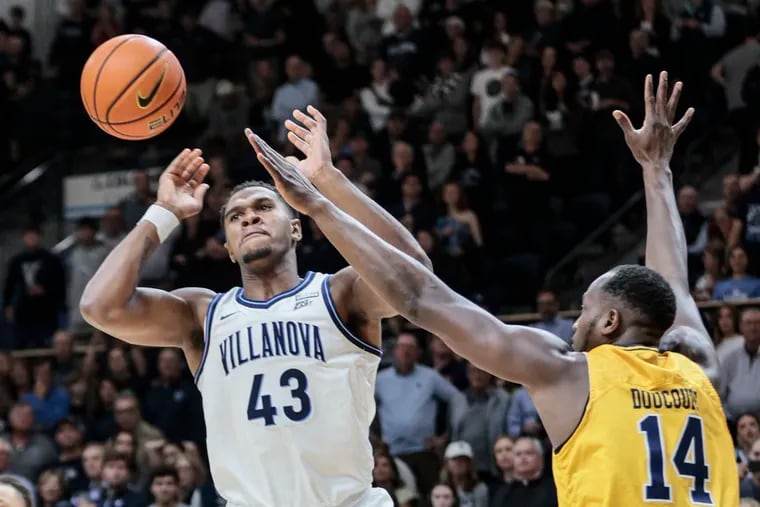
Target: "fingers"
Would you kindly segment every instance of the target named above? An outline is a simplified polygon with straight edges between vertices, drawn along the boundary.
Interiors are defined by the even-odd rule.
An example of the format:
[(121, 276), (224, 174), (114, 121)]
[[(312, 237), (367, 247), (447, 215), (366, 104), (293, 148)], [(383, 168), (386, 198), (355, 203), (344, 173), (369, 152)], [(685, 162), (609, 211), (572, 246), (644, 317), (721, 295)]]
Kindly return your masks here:
[(667, 104), (667, 113), (668, 123), (672, 124), (674, 119), (683, 86), (682, 82), (678, 81), (674, 86), (673, 90)]
[(306, 126), (310, 130), (311, 130), (317, 127), (317, 121), (310, 116), (306, 114), (299, 110), (294, 110), (293, 113), (294, 118)]
[(191, 155), (191, 150), (187, 149), (183, 149), (167, 167), (166, 172), (181, 176), (185, 166), (185, 160)]
[(203, 181), (208, 173), (209, 169), (209, 164), (203, 163), (203, 159), (200, 159), (201, 163), (196, 169), (188, 183), (193, 187), (199, 186)]
[(307, 112), (312, 115), (312, 117), (316, 120), (318, 124), (326, 124), (326, 119), (318, 109), (310, 105), (308, 106), (307, 107)]
[(194, 189), (193, 195), (199, 202), (203, 202), (207, 191), (209, 189), (209, 185), (205, 183), (203, 183)]
[(653, 91), (653, 78), (651, 74), (647, 74), (645, 81), (645, 120), (652, 117), (655, 113), (655, 97)]
[(617, 122), (626, 137), (630, 134), (633, 133), (634, 129), (628, 116), (623, 112), (619, 110), (616, 110), (612, 113), (614, 118)]
[(292, 132), (288, 132), (287, 137), (290, 142), (300, 151), (304, 154), (308, 156), (309, 145), (306, 141), (302, 139)]
[(691, 121), (696, 110), (691, 106), (686, 112), (682, 118), (672, 128), (676, 136), (680, 136), (683, 131), (684, 131)]
[(662, 71), (659, 76), (659, 80), (656, 95), (655, 112), (659, 118), (666, 118), (666, 105), (668, 98), (668, 76), (667, 71)]
[[(287, 119), (285, 123), (285, 126), (288, 131), (293, 133), (299, 137), (304, 140), (308, 140), (309, 136), (309, 131), (305, 128), (302, 127), (291, 120)], [(305, 124), (302, 120), (298, 120)]]

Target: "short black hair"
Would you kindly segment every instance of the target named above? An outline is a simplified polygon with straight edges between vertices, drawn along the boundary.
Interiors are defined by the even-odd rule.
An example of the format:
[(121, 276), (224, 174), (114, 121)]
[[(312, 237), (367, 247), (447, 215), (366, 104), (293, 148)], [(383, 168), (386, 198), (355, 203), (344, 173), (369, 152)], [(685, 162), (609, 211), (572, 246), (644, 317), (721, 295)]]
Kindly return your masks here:
[(173, 478), (178, 485), (179, 481), (179, 476), (176, 468), (171, 466), (160, 466), (153, 469), (150, 472), (148, 484), (152, 486), (153, 482), (158, 478), (169, 477)]
[(18, 479), (12, 476), (6, 475), (0, 475), (0, 484), (8, 486), (18, 492), (22, 499), (25, 507), (33, 507), (34, 503), (33, 501), (32, 492)]
[(78, 229), (82, 228), (86, 228), (96, 232), (98, 231), (98, 221), (92, 217), (87, 216), (79, 219), (76, 224), (76, 228)]
[(621, 301), (636, 313), (634, 324), (651, 330), (653, 334), (662, 335), (672, 326), (676, 313), (676, 300), (672, 289), (666, 280), (657, 272), (644, 266), (636, 265), (623, 265), (614, 269), (613, 274), (601, 289), (605, 293)]
[(235, 186), (228, 194), (226, 199), (220, 210), (220, 223), (223, 230), (224, 228), (224, 220), (227, 206), (232, 196), (240, 191), (249, 188), (262, 187), (274, 192), (285, 207), (292, 219), (293, 218), (299, 218), (298, 214), (284, 199), (274, 185), (260, 180), (249, 180)]

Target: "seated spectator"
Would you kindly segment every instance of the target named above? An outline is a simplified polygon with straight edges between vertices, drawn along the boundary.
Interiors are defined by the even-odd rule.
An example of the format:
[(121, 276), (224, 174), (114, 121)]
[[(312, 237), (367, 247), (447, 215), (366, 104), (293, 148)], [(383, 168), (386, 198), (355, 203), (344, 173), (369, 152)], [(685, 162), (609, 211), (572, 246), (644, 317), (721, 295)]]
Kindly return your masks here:
[(308, 105), (319, 107), (319, 88), (313, 80), (308, 77), (308, 69), (306, 64), (299, 56), (293, 55), (286, 60), (285, 69), (288, 81), (277, 88), (274, 95), (271, 106), (271, 117), (277, 126), (277, 138), (280, 143), (284, 143), (286, 130), (284, 126), (284, 120), (291, 118), (293, 109), (305, 110)]
[(383, 59), (377, 58), (372, 62), (371, 69), (372, 80), (370, 84), (363, 88), (360, 92), (360, 97), (363, 109), (368, 113), (373, 131), (378, 132), (385, 126), (394, 105), (393, 98), (390, 94), (390, 81), (386, 63)]
[(53, 336), (53, 357), (52, 376), (53, 384), (59, 386), (64, 385), (71, 381), (79, 372), (81, 368), (81, 360), (75, 355), (74, 346), (74, 339), (70, 332), (59, 330)]
[(738, 312), (734, 306), (728, 305), (724, 305), (719, 308), (717, 316), (717, 321), (713, 331), (713, 341), (715, 345), (719, 362), (722, 364), (727, 356), (731, 354), (733, 350), (740, 348), (744, 345), (744, 338), (738, 332), (738, 322), (739, 324)]
[(149, 486), (150, 492), (153, 497), (154, 501), (149, 507), (190, 507), (186, 504), (180, 502), (179, 476), (176, 468), (165, 466), (153, 470), (150, 474)]
[(742, 480), (740, 487), (740, 496), (743, 498), (751, 498), (757, 501), (760, 501), (760, 437), (753, 444), (750, 451), (749, 456), (748, 468), (749, 472), (746, 477)]
[(721, 397), (726, 415), (729, 419), (733, 419), (744, 413), (751, 412), (760, 413), (760, 392), (757, 388), (760, 384), (760, 362), (757, 357), (760, 346), (760, 309), (754, 308), (748, 308), (741, 313), (740, 330), (745, 340), (744, 347), (736, 349), (727, 355), (721, 365)]
[[(139, 487), (144, 485), (143, 480), (148, 478), (149, 467), (145, 466), (139, 469), (136, 459), (136, 445), (134, 436), (130, 433), (126, 431), (119, 431), (113, 438), (107, 442), (107, 450), (112, 450), (122, 455), (127, 459), (129, 474), (129, 483)], [(146, 443), (146, 454), (150, 456), (151, 445), (153, 441)], [(160, 465), (160, 462), (155, 463), (151, 463), (149, 457), (146, 461), (151, 467)]]
[(422, 95), (418, 96), (411, 107), (410, 113), (427, 118), (431, 118), (443, 128), (447, 136), (460, 136), (466, 131), (468, 119), (467, 110), (468, 86), (468, 77), (455, 69), (455, 63), (452, 55), (445, 53), (437, 59), (437, 73), (433, 81), (425, 90)]
[(550, 289), (544, 289), (537, 294), (536, 299), (536, 308), (541, 320), (533, 324), (532, 327), (544, 330), (551, 333), (560, 338), (571, 345), (573, 334), (573, 321), (559, 316), (559, 302), (555, 292)]
[(11, 409), (9, 416), (9, 422), (10, 430), (8, 439), (12, 447), (11, 463), (7, 471), (33, 480), (37, 478), (40, 472), (57, 461), (57, 457), (52, 443), (48, 437), (34, 430), (35, 423), (33, 407), (26, 403), (20, 402)]
[(501, 80), (502, 95), (498, 101), (491, 105), (485, 113), (486, 119), (482, 129), (484, 135), (490, 139), (492, 144), (497, 141), (513, 145), (517, 140), (524, 127), (531, 119), (534, 113), (534, 106), (531, 100), (522, 92), (520, 78), (515, 71), (510, 70), (504, 74)]
[(47, 471), (42, 473), (37, 482), (38, 486), (38, 496), (40, 500), (37, 505), (40, 507), (72, 507), (72, 504), (65, 499), (69, 497), (64, 476), (60, 472), (52, 471)]
[(731, 272), (731, 277), (727, 279), (719, 281), (716, 285), (713, 294), (713, 300), (736, 301), (740, 301), (753, 298), (760, 297), (760, 279), (747, 275), (748, 259), (746, 250), (740, 246), (736, 246), (730, 249), (729, 258), (729, 264)]
[(447, 134), (444, 125), (437, 121), (432, 121), (428, 129), (428, 142), (422, 146), (422, 151), (427, 172), (427, 177), (428, 187), (432, 192), (437, 193), (450, 176), (454, 167), (456, 156), (456, 151), (453, 145), (447, 141)]
[[(424, 196), (424, 188), (421, 179), (417, 174), (411, 172), (407, 172), (402, 175), (400, 180), (401, 196), (400, 202), (394, 203), (390, 208), (391, 214), (414, 233), (424, 230), (432, 231), (435, 220), (435, 216), (432, 208)], [(411, 148), (402, 145), (398, 150), (404, 152), (403, 156), (408, 158)], [(402, 157), (402, 153), (398, 153), (398, 158)]]
[(547, 473), (544, 467), (543, 445), (536, 437), (521, 437), (516, 440), (513, 448), (514, 456), (514, 462), (515, 480), (508, 484), (503, 485), (495, 494), (492, 500), (492, 505), (515, 505), (537, 507), (557, 507), (557, 501), (556, 490), (551, 473)]
[(498, 473), (493, 463), (492, 449), (499, 436), (503, 433), (504, 423), (509, 403), (509, 395), (502, 389), (495, 386), (495, 378), (490, 374), (469, 363), (467, 367), (467, 374), (469, 382), (469, 387), (462, 395), (455, 397), (449, 405), (451, 440), (468, 442), (473, 453), (472, 459), (475, 469), (480, 479), (487, 482), (491, 479), (493, 473)]
[(738, 417), (736, 427), (736, 440), (735, 451), (737, 462), (740, 468), (740, 479), (747, 473), (747, 465), (751, 448), (753, 444), (760, 436), (760, 420), (757, 415), (749, 412)]
[[(114, 405), (114, 414), (117, 427), (121, 430), (129, 432), (134, 436), (136, 445), (137, 466), (142, 470), (147, 465), (147, 451), (146, 446), (148, 442), (164, 438), (162, 432), (142, 419), (138, 400), (134, 394), (129, 392), (125, 392), (117, 396)], [(125, 461), (125, 465), (129, 464), (126, 456), (120, 454), (119, 457)]]
[(514, 439), (522, 435), (528, 435), (536, 437), (540, 436), (543, 428), (535, 406), (527, 390), (523, 387), (520, 387), (513, 392), (511, 401), (506, 418), (507, 434)]
[(406, 485), (400, 478), (394, 459), (387, 452), (377, 451), (374, 454), (375, 465), (373, 471), (373, 487), (380, 487), (386, 489), (398, 507), (412, 507), (417, 499), (417, 493)]
[(725, 275), (724, 262), (724, 253), (725, 249), (722, 243), (718, 242), (711, 242), (704, 250), (702, 256), (702, 261), (703, 273), (697, 280), (694, 285), (695, 298), (699, 301), (707, 301), (712, 300), (712, 296), (717, 282), (723, 279)]
[(183, 502), (191, 506), (213, 507), (219, 504), (220, 500), (213, 486), (212, 482), (208, 479), (206, 471), (201, 463), (197, 448), (178, 456), (175, 465), (179, 475), (180, 483), (180, 497)]
[(52, 430), (58, 422), (64, 418), (68, 412), (69, 406), (69, 396), (67, 391), (63, 388), (53, 384), (52, 371), (52, 360), (44, 359), (34, 368), (34, 385), (32, 391), (21, 396), (21, 401), (29, 404), (34, 410), (36, 423), (45, 431)]
[(514, 479), (514, 456), (513, 452), (514, 444), (514, 440), (507, 436), (502, 436), (494, 443), (493, 450), (494, 460), (499, 472), (499, 474), (493, 482), (490, 490), (492, 495), (499, 486), (511, 483)]
[(143, 494), (133, 489), (128, 483), (129, 475), (129, 470), (128, 459), (123, 455), (113, 450), (106, 452), (103, 462), (102, 485), (99, 501), (96, 502), (97, 507), (108, 507), (118, 505), (122, 507), (144, 507), (147, 503)]
[(72, 418), (67, 417), (58, 423), (55, 433), (55, 441), (59, 449), (59, 457), (55, 469), (61, 473), (66, 483), (66, 488), (69, 493), (77, 492), (87, 489), (89, 482), (83, 467), (83, 448), (84, 428), (82, 424)]
[(79, 497), (80, 494), (87, 499), (96, 503), (100, 501), (102, 478), (103, 464), (105, 452), (105, 448), (100, 442), (91, 442), (86, 445), (82, 453), (81, 461), (86, 481), (86, 485), (82, 488), (74, 491)]
[(458, 499), (454, 490), (449, 484), (438, 484), (433, 487), (430, 496), (430, 501), (431, 507), (459, 507)]
[(474, 457), (471, 445), (464, 441), (453, 441), (447, 447), (444, 455), (445, 461), (445, 470), (449, 483), (456, 492), (460, 505), (475, 507), (488, 507), (488, 490), (485, 484), (479, 481), (474, 461)]

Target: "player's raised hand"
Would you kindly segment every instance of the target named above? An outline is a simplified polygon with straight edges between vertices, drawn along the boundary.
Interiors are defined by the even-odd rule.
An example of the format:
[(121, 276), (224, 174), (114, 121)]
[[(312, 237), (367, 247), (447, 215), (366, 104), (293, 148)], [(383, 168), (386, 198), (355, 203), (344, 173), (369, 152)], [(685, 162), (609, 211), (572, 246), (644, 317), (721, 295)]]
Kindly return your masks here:
[(288, 131), (288, 139), (306, 158), (301, 161), (295, 157), (285, 157), (292, 162), (312, 181), (322, 172), (332, 169), (332, 161), (325, 117), (314, 106), (308, 106), (306, 112), (298, 110), (293, 110), (293, 117), (304, 126), (289, 119), (285, 121), (285, 126)]
[(667, 71), (661, 72), (656, 96), (653, 89), (653, 75), (647, 75), (645, 81), (645, 116), (643, 124), (640, 129), (634, 129), (627, 115), (619, 110), (614, 111), (613, 115), (623, 131), (626, 142), (636, 160), (644, 167), (669, 163), (676, 141), (691, 121), (695, 109), (689, 108), (684, 115), (677, 123), (673, 124), (675, 114), (683, 85), (680, 81), (675, 83), (669, 94), (668, 77)]
[(308, 215), (320, 201), (324, 203), (325, 199), (302, 171), (292, 161), (285, 158), (249, 129), (244, 132), (250, 143), (256, 151), (258, 159), (271, 175), (277, 189), (286, 202), (299, 212)]
[(161, 175), (159, 179), (156, 204), (160, 205), (170, 210), (181, 220), (198, 214), (202, 208), (205, 194), (210, 186), (203, 181), (208, 172), (209, 167), (201, 156), (201, 150), (197, 149), (191, 150), (185, 149), (173, 160)]

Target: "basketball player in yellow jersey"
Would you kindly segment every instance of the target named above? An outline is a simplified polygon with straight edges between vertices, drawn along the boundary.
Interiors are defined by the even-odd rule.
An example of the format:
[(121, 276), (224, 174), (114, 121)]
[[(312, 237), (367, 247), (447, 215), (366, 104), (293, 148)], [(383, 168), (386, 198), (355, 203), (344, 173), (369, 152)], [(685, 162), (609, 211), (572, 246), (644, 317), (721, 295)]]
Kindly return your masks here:
[[(630, 149), (643, 170), (648, 216), (647, 266), (620, 266), (597, 278), (584, 294), (582, 312), (576, 323), (572, 351), (561, 339), (537, 329), (507, 325), (451, 290), (424, 266), (372, 233), (328, 200), (289, 162), (252, 134), (250, 140), (283, 197), (299, 211), (310, 216), (373, 291), (400, 314), (443, 339), (454, 351), (499, 377), (527, 386), (554, 447), (554, 473), (561, 507), (619, 507), (661, 505), (677, 506), (708, 505), (731, 507), (738, 506), (738, 479), (731, 440), (719, 400), (709, 378), (718, 378), (716, 355), (688, 289), (685, 239), (676, 205), (669, 164), (675, 142), (694, 114), (691, 108), (676, 124), (672, 124), (682, 85), (678, 82), (669, 96), (667, 74), (662, 72), (656, 97), (651, 76), (645, 82), (646, 112), (643, 127), (635, 131), (623, 112), (614, 112)], [(289, 124), (289, 139), (306, 153), (325, 125), (307, 118), (303, 127)], [(701, 367), (680, 353), (699, 361)]]

